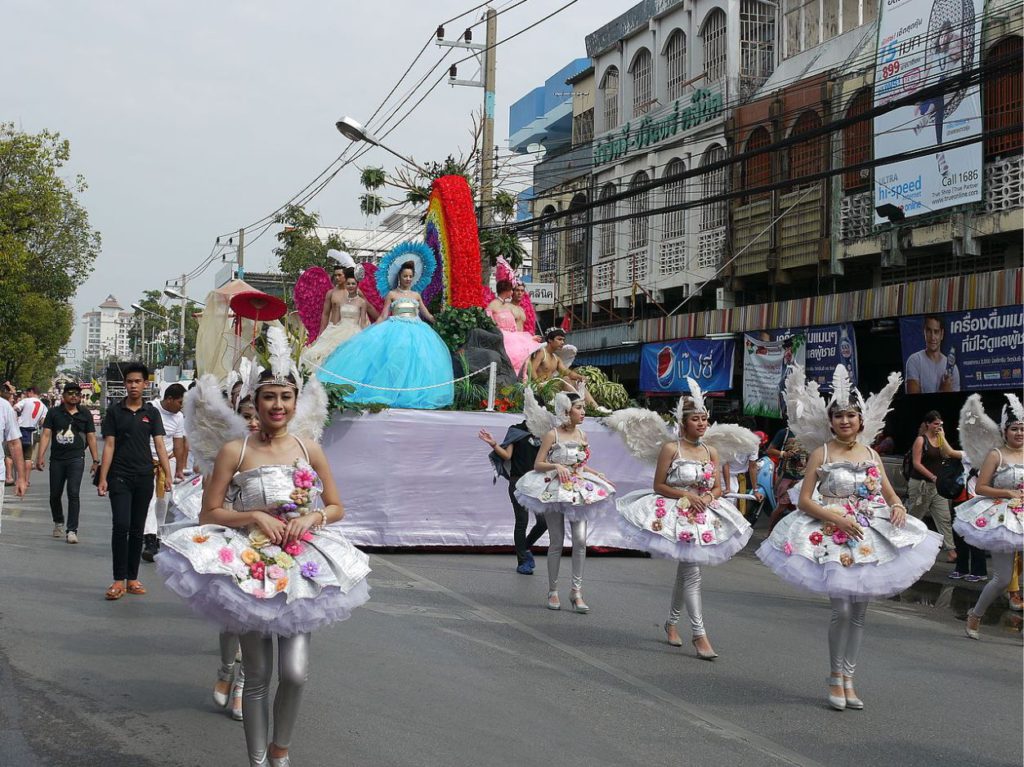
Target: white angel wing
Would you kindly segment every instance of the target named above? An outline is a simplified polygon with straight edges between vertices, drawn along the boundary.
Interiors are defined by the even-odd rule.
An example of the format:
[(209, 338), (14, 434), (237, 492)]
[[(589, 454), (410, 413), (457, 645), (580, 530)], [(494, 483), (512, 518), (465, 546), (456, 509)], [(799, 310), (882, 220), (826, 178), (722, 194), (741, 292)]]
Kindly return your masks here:
[(578, 349), (574, 345), (566, 344), (560, 349), (556, 353), (567, 368), (571, 367), (578, 353)]
[(308, 380), (303, 387), (301, 394), (297, 399), (295, 416), (289, 426), (289, 431), (304, 439), (316, 442), (320, 442), (328, 415), (328, 400), (326, 391), (317, 377), (313, 375)]
[(642, 408), (626, 408), (615, 412), (602, 420), (605, 424), (619, 433), (629, 451), (638, 458), (649, 463), (655, 463), (664, 444), (675, 439), (672, 430), (656, 412)]
[(531, 388), (527, 386), (524, 392), (524, 414), (526, 423), (529, 430), (535, 437), (542, 438), (547, 432), (556, 427), (557, 419), (552, 413), (538, 403)]
[(865, 445), (870, 447), (884, 428), (886, 415), (891, 411), (890, 404), (902, 382), (902, 376), (897, 372), (891, 372), (886, 385), (878, 392), (869, 396), (864, 403), (862, 416), (864, 428), (858, 436), (858, 441)]
[(187, 392), (184, 402), (185, 430), (196, 465), (202, 474), (211, 471), (218, 452), (229, 441), (245, 437), (248, 432), (245, 422), (231, 407), (223, 395), (217, 378), (211, 374), (204, 374), (198, 381), (197, 386)]
[(819, 394), (817, 383), (813, 381), (807, 382), (803, 366), (794, 365), (792, 371), (785, 381), (784, 397), (787, 407), (788, 426), (809, 453), (818, 447), (823, 445), (831, 438), (826, 404)]
[(969, 395), (960, 412), (958, 435), (961, 446), (973, 468), (980, 470), (982, 464), (992, 449), (997, 448), (1002, 444), (1002, 440), (999, 425), (986, 414), (979, 393)]
[(756, 458), (760, 444), (758, 437), (754, 435), (752, 431), (736, 424), (716, 424), (710, 426), (705, 433), (703, 441), (715, 448), (718, 453), (720, 463), (746, 464), (752, 455)]

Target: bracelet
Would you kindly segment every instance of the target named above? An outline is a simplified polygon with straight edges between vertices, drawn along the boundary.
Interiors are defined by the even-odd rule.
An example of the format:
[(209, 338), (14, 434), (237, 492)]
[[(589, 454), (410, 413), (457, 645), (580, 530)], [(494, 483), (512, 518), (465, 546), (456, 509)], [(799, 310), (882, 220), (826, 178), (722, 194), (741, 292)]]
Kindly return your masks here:
[(898, 504), (892, 504), (891, 509), (900, 508), (902, 509), (906, 512), (907, 510), (904, 504), (900, 503), (896, 503)]
[(314, 513), (320, 514), (322, 521), (319, 525), (314, 525), (314, 530), (320, 530), (327, 525), (328, 522), (326, 512), (322, 509), (317, 509)]

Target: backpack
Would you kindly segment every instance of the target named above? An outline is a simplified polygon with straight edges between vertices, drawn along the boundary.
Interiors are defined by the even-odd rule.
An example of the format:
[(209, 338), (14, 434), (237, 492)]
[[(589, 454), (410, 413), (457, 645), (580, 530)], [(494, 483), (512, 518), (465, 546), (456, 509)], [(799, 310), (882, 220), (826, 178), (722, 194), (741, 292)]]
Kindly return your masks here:
[(962, 462), (958, 459), (951, 459), (944, 462), (936, 474), (936, 491), (941, 497), (952, 500), (957, 498), (964, 489), (964, 477), (965, 471)]
[(905, 481), (909, 481), (912, 477), (912, 450), (909, 450), (904, 454), (901, 469), (902, 475)]

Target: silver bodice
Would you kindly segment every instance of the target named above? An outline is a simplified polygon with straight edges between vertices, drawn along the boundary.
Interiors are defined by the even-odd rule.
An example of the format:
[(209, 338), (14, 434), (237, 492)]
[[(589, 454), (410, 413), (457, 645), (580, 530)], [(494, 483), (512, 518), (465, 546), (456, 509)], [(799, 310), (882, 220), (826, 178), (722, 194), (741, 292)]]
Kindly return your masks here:
[(855, 496), (867, 497), (867, 490), (865, 484), (868, 478), (868, 470), (877, 466), (872, 462), (862, 462), (839, 461), (822, 464), (818, 471), (818, 491), (825, 498), (849, 498)]
[(698, 485), (703, 478), (706, 462), (676, 457), (673, 461), (666, 476), (666, 484), (675, 487), (689, 487)]
[(398, 298), (392, 302), (390, 310), (392, 316), (402, 319), (414, 319), (418, 318), (419, 302), (414, 299), (406, 298)]
[(548, 456), (549, 462), (568, 466), (576, 466), (586, 461), (586, 444), (575, 442), (557, 442), (551, 446)]
[(231, 481), (229, 489), (229, 497), (232, 503), (232, 508), (237, 511), (245, 511), (268, 510), (276, 508), (279, 504), (288, 502), (295, 487), (293, 479), (295, 467), (290, 465), (265, 465), (248, 470), (236, 472)]
[(1002, 464), (995, 470), (992, 480), (992, 486), (999, 489), (1016, 489), (1024, 480), (1024, 464)]

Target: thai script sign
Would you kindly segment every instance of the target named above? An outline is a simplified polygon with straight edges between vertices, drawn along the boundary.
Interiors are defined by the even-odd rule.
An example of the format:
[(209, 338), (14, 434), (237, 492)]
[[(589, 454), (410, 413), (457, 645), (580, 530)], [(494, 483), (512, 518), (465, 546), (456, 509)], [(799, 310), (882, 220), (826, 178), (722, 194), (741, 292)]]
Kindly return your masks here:
[(702, 89), (694, 90), (690, 96), (675, 100), (667, 111), (656, 115), (646, 115), (637, 122), (628, 122), (620, 128), (596, 141), (593, 150), (594, 166), (614, 162), (634, 151), (642, 150), (678, 135), (684, 135), (723, 116), (723, 100), (721, 90)]
[(640, 364), (640, 390), (647, 392), (689, 392), (687, 377), (692, 377), (705, 392), (730, 390), (732, 385), (735, 345), (735, 340), (689, 339), (645, 344), (642, 348)]
[(744, 335), (743, 404), (744, 413), (748, 415), (781, 418), (785, 417), (785, 405), (782, 395), (786, 380), (794, 365), (804, 365), (806, 344), (804, 335), (794, 334), (783, 340), (765, 341), (751, 335)]
[(847, 367), (853, 385), (857, 385), (857, 359), (854, 326), (848, 322), (840, 325), (816, 326), (797, 329), (774, 331), (770, 332), (771, 340), (782, 341), (795, 335), (803, 335), (805, 343), (806, 378), (818, 382), (820, 391), (831, 391), (832, 377), (837, 365), (842, 364)]

